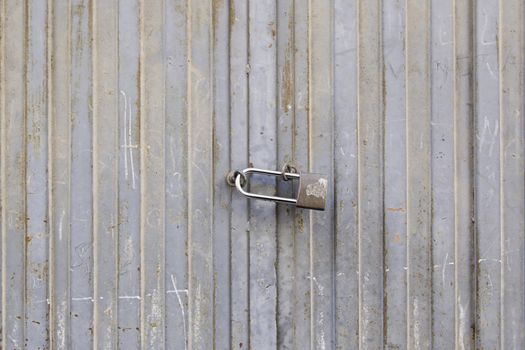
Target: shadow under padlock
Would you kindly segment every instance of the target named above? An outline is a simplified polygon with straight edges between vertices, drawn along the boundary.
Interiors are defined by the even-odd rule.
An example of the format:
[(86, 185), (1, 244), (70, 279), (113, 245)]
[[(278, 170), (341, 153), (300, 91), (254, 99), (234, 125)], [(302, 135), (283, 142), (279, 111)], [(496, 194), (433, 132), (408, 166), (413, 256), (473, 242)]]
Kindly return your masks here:
[[(325, 208), (328, 185), (328, 180), (326, 175), (314, 173), (289, 172), (285, 170), (286, 166), (282, 171), (278, 171), (255, 168), (247, 168), (243, 170), (230, 172), (227, 176), (227, 181), (230, 186), (235, 186), (239, 192), (249, 198), (265, 200), (288, 204), (301, 208), (316, 210), (324, 210)], [(263, 179), (261, 175), (279, 177), (282, 181), (291, 182), (294, 189), (295, 198), (283, 197), (259, 193), (251, 191), (256, 190), (259, 186), (254, 187), (253, 185), (248, 186), (253, 175), (253, 180)], [(268, 181), (262, 181), (267, 185)], [(250, 192), (246, 189), (250, 186)]]

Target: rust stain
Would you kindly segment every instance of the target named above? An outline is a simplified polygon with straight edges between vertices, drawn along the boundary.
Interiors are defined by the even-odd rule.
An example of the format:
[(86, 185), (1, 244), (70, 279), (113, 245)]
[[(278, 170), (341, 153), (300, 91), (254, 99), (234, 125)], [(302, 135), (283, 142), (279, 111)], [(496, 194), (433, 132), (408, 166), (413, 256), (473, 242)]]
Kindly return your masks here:
[(234, 25), (236, 21), (236, 17), (235, 6), (233, 1), (230, 1), (229, 4), (229, 23), (230, 29)]
[(81, 3), (74, 5), (71, 11), (72, 11), (72, 15), (75, 16), (82, 17), (84, 10), (84, 5)]
[[(34, 154), (38, 156), (40, 152), (41, 137), (41, 133), (40, 120), (37, 120), (33, 119), (32, 122), (32, 128), (31, 133), (27, 135), (28, 139), (28, 142), (31, 143)], [(35, 108), (32, 108), (34, 114), (34, 112)]]
[(186, 14), (186, 10), (185, 1), (182, 5), (181, 3), (175, 4), (175, 6), (174, 7), (176, 11), (177, 12), (182, 15), (184, 15)]
[(404, 208), (400, 207), (398, 208), (387, 208), (387, 211), (394, 212), (404, 212), (407, 210)]
[(214, 38), (216, 33), (218, 22), (218, 15), (222, 6), (223, 2), (223, 0), (213, 0), (212, 3), (212, 23), (214, 30)]
[[(83, 30), (82, 25), (79, 25), (77, 30), (75, 34), (74, 48), (79, 57), (80, 55), (81, 57), (83, 50), (84, 46), (83, 35)], [(76, 17), (78, 22), (81, 22), (84, 14), (85, 7), (83, 3), (81, 3), (74, 6), (73, 5), (72, 12), (72, 17), (74, 18)]]
[(286, 112), (286, 113), (290, 111), (293, 98), (293, 87), (291, 69), (291, 64), (289, 55), (287, 54), (285, 62), (283, 69), (282, 77), (283, 77), (281, 92), (281, 106), (282, 110)]
[(219, 143), (217, 138), (216, 125), (215, 120), (216, 122), (216, 114), (214, 110), (213, 114), (212, 131), (213, 144), (212, 147), (212, 157), (213, 167), (216, 167), (219, 162), (221, 154), (221, 147)]
[(275, 39), (276, 37), (276, 27), (275, 22), (272, 21), (267, 24), (269, 25), (271, 29), (272, 39)]
[(381, 85), (382, 105), (382, 110), (383, 118), (385, 118), (385, 116), (387, 108), (387, 89), (386, 80), (385, 78), (386, 64), (383, 64), (382, 67), (381, 78), (380, 76), (381, 81)]
[(305, 232), (304, 231), (304, 220), (302, 215), (300, 214), (302, 213), (297, 213), (299, 214), (296, 214), (295, 224), (298, 232), (301, 233)]
[[(288, 45), (286, 49), (285, 62), (283, 68), (282, 77), (281, 106), (282, 110), (288, 113), (292, 108), (294, 93), (293, 74), (292, 70), (293, 50), (293, 40), (291, 37), (288, 41)], [(292, 23), (293, 19), (290, 15), (288, 26), (289, 30), (293, 27)]]
[(396, 233), (397, 234), (394, 234), (393, 241), (396, 245), (397, 244), (401, 243), (401, 238), (400, 234)]

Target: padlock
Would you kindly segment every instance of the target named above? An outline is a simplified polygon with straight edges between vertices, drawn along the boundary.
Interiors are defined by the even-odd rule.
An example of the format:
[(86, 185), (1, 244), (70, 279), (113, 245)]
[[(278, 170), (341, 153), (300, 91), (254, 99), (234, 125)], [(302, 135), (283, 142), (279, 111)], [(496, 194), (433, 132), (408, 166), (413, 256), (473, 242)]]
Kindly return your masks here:
[(324, 210), (326, 201), (328, 182), (327, 178), (325, 175), (313, 173), (301, 173), (299, 180), (299, 187), (297, 195), (296, 206), (302, 208), (318, 210)]
[[(235, 186), (237, 190), (247, 197), (295, 205), (301, 208), (317, 210), (324, 210), (327, 196), (328, 182), (326, 175), (311, 173), (301, 173), (267, 170), (255, 168), (248, 168), (241, 171), (230, 172), (227, 176), (227, 181), (231, 186)], [(292, 198), (264, 195), (245, 191), (243, 187), (248, 183), (248, 175), (254, 173), (278, 176), (282, 176), (285, 181), (292, 180), (299, 180), (299, 186), (296, 198)]]

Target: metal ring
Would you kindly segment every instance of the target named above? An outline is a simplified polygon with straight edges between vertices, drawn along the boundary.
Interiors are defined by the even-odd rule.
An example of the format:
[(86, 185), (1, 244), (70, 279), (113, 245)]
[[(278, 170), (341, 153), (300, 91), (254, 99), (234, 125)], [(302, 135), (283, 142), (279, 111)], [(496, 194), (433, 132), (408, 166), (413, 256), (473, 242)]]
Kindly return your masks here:
[(285, 174), (288, 173), (298, 173), (297, 169), (288, 162), (284, 164), (282, 168), (282, 177), (284, 181), (287, 181), (291, 179)]
[(242, 172), (237, 170), (229, 173), (226, 178), (227, 183), (231, 186), (234, 187), (236, 186), (236, 180), (238, 176), (241, 176), (241, 186), (244, 187), (247, 181), (246, 175)]

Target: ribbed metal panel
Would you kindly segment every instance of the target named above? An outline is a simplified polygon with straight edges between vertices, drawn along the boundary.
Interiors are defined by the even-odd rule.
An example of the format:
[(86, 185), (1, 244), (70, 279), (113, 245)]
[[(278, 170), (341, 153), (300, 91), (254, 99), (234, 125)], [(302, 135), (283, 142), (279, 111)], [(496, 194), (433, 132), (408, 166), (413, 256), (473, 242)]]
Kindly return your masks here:
[[(524, 5), (522, 0), (345, 1), (302, 0), (120, 0), (1, 0), (0, 5), (0, 121), (1, 287), (1, 347), (5, 349), (276, 349), (525, 349), (525, 240)], [(293, 160), (301, 170), (325, 173), (331, 178), (326, 211), (314, 212), (268, 202), (249, 201), (224, 183), (227, 172), (251, 166), (276, 169)], [(268, 194), (275, 193), (276, 181), (258, 177), (251, 190)], [(278, 183), (278, 192), (290, 196), (288, 187)]]

